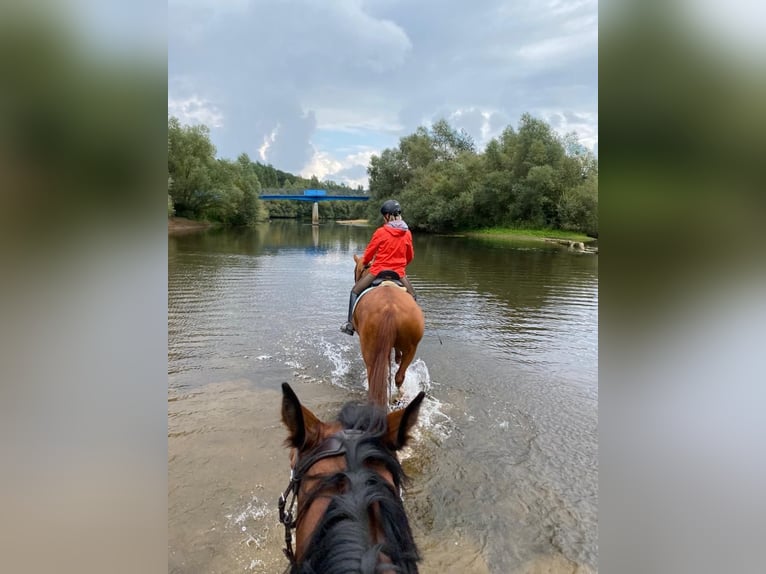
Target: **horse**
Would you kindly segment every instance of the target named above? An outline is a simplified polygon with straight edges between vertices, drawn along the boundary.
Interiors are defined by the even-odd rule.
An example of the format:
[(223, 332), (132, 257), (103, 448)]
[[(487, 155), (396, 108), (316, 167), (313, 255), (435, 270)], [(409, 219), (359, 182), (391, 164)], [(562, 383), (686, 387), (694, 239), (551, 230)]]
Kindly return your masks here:
[[(389, 370), (391, 359), (391, 349), (395, 351), (394, 360), (399, 366), (393, 380), (398, 390), (405, 380), (406, 370), (413, 360), (419, 343), (424, 333), (424, 314), (414, 298), (403, 288), (392, 282), (385, 281), (380, 285), (368, 290), (359, 298), (353, 313), (353, 324), (359, 336), (361, 352), (366, 366), (368, 378), (368, 394), (370, 401), (383, 406), (387, 405)], [(370, 271), (364, 266), (362, 258), (354, 254), (355, 268), (355, 282)]]
[[(283, 383), (281, 418), (289, 433), (284, 445), (290, 448), (291, 469), (289, 485), (279, 499), (280, 522), (285, 526), (285, 554), (290, 562), (289, 574), (380, 574), (417, 574), (420, 558), (402, 502), (401, 489), (406, 477), (396, 454), (409, 440), (409, 433), (415, 424), (425, 393), (421, 391), (406, 407), (388, 414), (379, 405), (346, 403), (334, 422), (322, 422), (301, 403), (289, 384)], [(295, 551), (292, 544), (292, 530), (295, 529)], [(297, 499), (297, 516), (292, 517)]]

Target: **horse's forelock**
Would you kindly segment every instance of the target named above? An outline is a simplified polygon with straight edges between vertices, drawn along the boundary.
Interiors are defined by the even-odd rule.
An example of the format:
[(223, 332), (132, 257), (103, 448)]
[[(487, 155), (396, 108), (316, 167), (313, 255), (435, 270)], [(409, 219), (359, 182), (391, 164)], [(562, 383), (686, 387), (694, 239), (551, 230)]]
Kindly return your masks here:
[(338, 420), (344, 429), (353, 430), (362, 430), (374, 435), (385, 432), (387, 425), (386, 411), (379, 406), (368, 404), (362, 404), (348, 403), (342, 409), (338, 416)]
[[(386, 415), (383, 409), (374, 405), (347, 404), (341, 411), (338, 418), (345, 429), (364, 430), (364, 435), (347, 441), (346, 458), (347, 468), (343, 471), (324, 478), (308, 497), (306, 507), (330, 487), (337, 492), (332, 498), (325, 513), (317, 525), (308, 552), (294, 571), (302, 573), (319, 572), (326, 574), (346, 573), (350, 571), (374, 574), (383, 568), (377, 562), (380, 552), (384, 553), (392, 562), (382, 570), (394, 572), (416, 573), (419, 555), (398, 490), (405, 477), (403, 470), (396, 456), (385, 447), (382, 440), (386, 430)], [(380, 528), (386, 541), (383, 545), (373, 544), (369, 530), (370, 508), (377, 504)], [(393, 487), (368, 465), (371, 460), (381, 464), (391, 473), (394, 483)]]
[[(378, 560), (380, 553), (384, 553), (392, 563), (384, 566), (384, 571), (411, 573), (416, 573), (419, 554), (400, 498), (375, 472), (351, 473), (348, 491), (333, 497), (322, 519), (317, 525), (314, 536), (297, 572), (321, 572), (325, 574), (336, 574), (354, 572), (373, 574), (381, 570)], [(379, 526), (386, 542), (382, 544), (372, 544), (369, 529), (370, 508), (376, 503), (380, 520)]]

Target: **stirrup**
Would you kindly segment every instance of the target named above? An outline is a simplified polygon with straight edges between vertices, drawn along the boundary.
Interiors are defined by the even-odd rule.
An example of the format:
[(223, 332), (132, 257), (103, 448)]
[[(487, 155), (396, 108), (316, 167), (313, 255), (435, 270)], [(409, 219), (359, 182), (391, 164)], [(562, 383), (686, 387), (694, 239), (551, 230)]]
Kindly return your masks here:
[(353, 336), (355, 332), (353, 325), (349, 322), (348, 322), (341, 326), (340, 331), (346, 334)]

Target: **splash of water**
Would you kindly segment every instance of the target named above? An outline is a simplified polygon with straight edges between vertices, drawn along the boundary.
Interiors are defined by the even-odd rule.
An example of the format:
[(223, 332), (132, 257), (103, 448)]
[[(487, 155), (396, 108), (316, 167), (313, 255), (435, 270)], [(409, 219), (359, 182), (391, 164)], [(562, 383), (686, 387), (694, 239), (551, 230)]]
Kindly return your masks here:
[(335, 384), (342, 386), (341, 382), (347, 377), (351, 366), (351, 362), (346, 357), (344, 352), (346, 347), (331, 343), (323, 339), (321, 343), (323, 350), (323, 355), (329, 360), (333, 367), (331, 374), (331, 381)]
[(425, 391), (426, 395), (420, 409), (418, 420), (418, 425), (413, 434), (416, 440), (420, 440), (422, 436), (421, 432), (425, 430), (443, 440), (449, 437), (452, 429), (452, 419), (442, 411), (444, 404), (433, 395), (432, 390), (433, 385), (426, 363), (421, 359), (416, 359), (407, 369), (404, 384), (393, 396), (394, 402), (390, 410), (395, 410), (406, 407), (417, 395), (421, 391)]
[(270, 511), (267, 502), (260, 502), (257, 497), (253, 496), (252, 500), (248, 502), (245, 508), (239, 512), (225, 515), (231, 524), (238, 525), (243, 525), (248, 519), (257, 520), (269, 515)]
[[(392, 401), (389, 405), (389, 411), (405, 408), (417, 395), (421, 391), (425, 391), (427, 395), (421, 405), (418, 425), (413, 434), (416, 440), (420, 440), (420, 429), (426, 429), (442, 440), (446, 439), (450, 434), (452, 429), (452, 419), (443, 412), (443, 403), (432, 395), (433, 384), (426, 363), (421, 359), (416, 359), (408, 366), (404, 382), (401, 388), (396, 390), (392, 382)], [(323, 355), (332, 363), (333, 369), (330, 379), (332, 384), (346, 389), (350, 387), (349, 377), (353, 363), (348, 358), (348, 346), (340, 345), (322, 340)], [(366, 392), (369, 388), (365, 369), (362, 375), (362, 385)], [(399, 366), (393, 361), (393, 353), (389, 372), (394, 373)]]

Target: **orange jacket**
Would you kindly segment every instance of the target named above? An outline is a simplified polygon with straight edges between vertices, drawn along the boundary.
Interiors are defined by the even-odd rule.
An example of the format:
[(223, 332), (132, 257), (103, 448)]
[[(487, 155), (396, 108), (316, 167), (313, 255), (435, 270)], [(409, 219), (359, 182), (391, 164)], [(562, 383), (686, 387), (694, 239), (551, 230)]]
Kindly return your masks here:
[(414, 254), (412, 236), (406, 223), (402, 220), (396, 220), (387, 223), (377, 229), (374, 233), (364, 252), (363, 259), (365, 266), (375, 259), (369, 273), (376, 275), (384, 270), (393, 270), (401, 276), (406, 276), (406, 266), (412, 261)]

